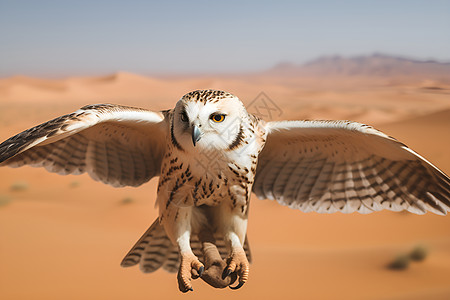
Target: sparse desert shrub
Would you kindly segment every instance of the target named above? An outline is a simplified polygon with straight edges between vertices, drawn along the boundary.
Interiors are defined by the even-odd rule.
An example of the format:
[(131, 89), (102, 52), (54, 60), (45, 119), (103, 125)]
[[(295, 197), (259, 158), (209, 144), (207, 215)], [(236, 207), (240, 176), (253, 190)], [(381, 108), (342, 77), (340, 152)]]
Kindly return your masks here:
[(410, 257), (409, 255), (401, 254), (402, 255), (398, 255), (392, 262), (388, 264), (388, 268), (394, 270), (404, 270), (408, 268), (409, 266), (410, 261)]
[(417, 245), (417, 246), (413, 248), (413, 249), (410, 253), (410, 259), (414, 261), (422, 261), (426, 258), (428, 254), (428, 250), (425, 246), (421, 245)]
[(8, 196), (4, 195), (0, 195), (0, 207), (8, 204), (11, 202), (11, 198)]
[(69, 187), (72, 188), (76, 188), (80, 186), (81, 185), (80, 181), (72, 181), (71, 183), (70, 181)]
[(10, 186), (10, 190), (13, 191), (24, 191), (28, 189), (29, 189), (29, 184), (27, 182), (23, 181), (16, 181)]
[(124, 205), (134, 203), (135, 201), (134, 199), (130, 197), (127, 197), (123, 199), (120, 202), (120, 204)]

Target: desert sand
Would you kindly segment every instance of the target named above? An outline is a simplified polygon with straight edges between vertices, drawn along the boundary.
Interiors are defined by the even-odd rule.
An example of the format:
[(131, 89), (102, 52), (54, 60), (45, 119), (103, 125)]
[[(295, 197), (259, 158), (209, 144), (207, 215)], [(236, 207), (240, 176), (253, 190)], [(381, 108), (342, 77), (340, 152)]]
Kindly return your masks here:
[[(337, 213), (328, 215), (295, 211), (268, 200), (252, 199), (248, 234), (253, 256), (249, 282), (239, 291), (213, 289), (200, 280), (194, 281), (194, 292), (183, 295), (178, 291), (175, 274), (169, 274), (161, 270), (151, 274), (142, 274), (137, 267), (125, 269), (119, 266), (119, 262), (158, 214), (154, 207), (157, 179), (137, 188), (113, 188), (94, 181), (86, 175), (74, 176), (61, 176), (29, 167), (17, 169), (0, 168), (0, 299), (205, 299), (210, 296), (216, 299), (392, 299), (450, 299), (450, 218), (431, 214), (418, 216), (407, 213), (380, 212), (367, 215)], [(108, 102), (143, 107), (155, 110), (172, 108), (181, 96), (190, 90), (210, 88), (227, 90), (239, 96), (252, 112), (263, 112), (253, 101), (258, 95), (277, 107), (277, 114), (262, 116), (267, 120), (290, 119), (348, 119), (370, 124), (407, 144), (450, 175), (450, 91), (447, 86), (429, 89), (426, 81), (397, 82), (387, 79), (374, 84), (370, 78), (351, 80), (347, 78), (309, 79), (290, 78), (281, 80), (266, 76), (202, 76), (153, 78), (122, 72), (104, 77), (67, 78), (55, 80), (20, 77), (0, 79), (0, 142), (27, 128), (88, 104)], [(385, 267), (399, 255), (409, 252), (419, 244), (429, 249), (425, 261), (411, 263), (406, 270), (392, 270)]]

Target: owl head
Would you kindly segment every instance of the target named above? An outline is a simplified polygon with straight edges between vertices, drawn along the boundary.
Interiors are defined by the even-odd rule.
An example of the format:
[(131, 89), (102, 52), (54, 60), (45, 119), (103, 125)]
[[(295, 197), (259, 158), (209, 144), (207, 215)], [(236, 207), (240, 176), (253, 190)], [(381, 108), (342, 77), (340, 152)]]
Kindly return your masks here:
[(243, 124), (248, 118), (248, 114), (242, 102), (235, 96), (226, 92), (214, 90), (197, 90), (184, 95), (177, 103), (173, 113), (172, 130), (173, 139), (185, 150), (191, 152), (201, 152), (206, 148), (220, 150), (232, 149), (234, 144), (242, 142), (243, 136)]

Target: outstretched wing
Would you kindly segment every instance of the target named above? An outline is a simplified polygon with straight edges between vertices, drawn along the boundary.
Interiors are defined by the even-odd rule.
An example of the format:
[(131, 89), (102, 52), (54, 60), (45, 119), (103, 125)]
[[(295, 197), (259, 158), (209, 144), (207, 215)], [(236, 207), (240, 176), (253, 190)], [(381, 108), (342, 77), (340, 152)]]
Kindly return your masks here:
[(27, 130), (14, 136), (0, 144), (0, 166), (19, 167), (23, 165), (30, 165), (36, 167), (45, 167), (48, 171), (63, 174), (80, 174), (86, 172), (94, 179), (116, 187), (123, 186), (138, 186), (159, 174), (165, 146), (166, 125), (162, 114), (142, 109), (109, 104), (99, 104), (86, 106), (73, 113), (62, 116)]
[(284, 121), (267, 123), (266, 127), (268, 131), (267, 142), (259, 157), (253, 190), (259, 198), (275, 199), (282, 204), (307, 212), (312, 211), (327, 213), (339, 211), (346, 213), (357, 211), (363, 213), (387, 209), (396, 211), (405, 210), (422, 215), (428, 210), (438, 214), (446, 214), (450, 209), (450, 178), (436, 167), (402, 143), (369, 126), (349, 121)]

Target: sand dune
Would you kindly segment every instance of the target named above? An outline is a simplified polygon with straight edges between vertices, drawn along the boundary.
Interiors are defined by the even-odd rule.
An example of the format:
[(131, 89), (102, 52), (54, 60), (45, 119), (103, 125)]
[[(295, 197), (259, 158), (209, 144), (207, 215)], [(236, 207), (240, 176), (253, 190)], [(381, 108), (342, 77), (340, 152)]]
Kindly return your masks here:
[[(4, 111), (12, 108), (11, 104), (31, 106), (29, 111), (41, 108), (43, 102), (48, 107), (54, 107), (61, 113), (68, 113), (85, 104), (100, 103), (118, 103), (145, 107), (155, 110), (170, 109), (180, 97), (188, 91), (207, 88), (222, 89), (229, 91), (239, 96), (246, 105), (250, 104), (263, 92), (281, 109), (282, 115), (277, 119), (297, 119), (301, 118), (316, 119), (350, 119), (375, 125), (409, 118), (441, 110), (450, 107), (446, 90), (434, 90), (424, 89), (419, 85), (406, 85), (396, 86), (386, 85), (374, 87), (360, 83), (347, 86), (349, 80), (336, 78), (332, 80), (312, 80), (303, 78), (287, 79), (277, 81), (270, 77), (255, 76), (225, 77), (154, 78), (123, 72), (102, 77), (74, 78), (47, 80), (19, 77), (0, 79), (0, 109)], [(327, 82), (325, 86), (316, 84)], [(34, 124), (30, 119), (30, 126)]]
[(449, 153), (450, 145), (450, 109), (444, 110), (424, 116), (417, 117), (400, 122), (396, 122), (382, 125), (377, 127), (387, 132), (393, 136), (405, 141), (408, 145), (440, 167), (448, 174), (450, 173), (450, 157)]
[[(44, 170), (26, 167), (18, 169), (0, 168), (0, 199), (8, 199), (0, 208), (0, 299), (172, 299), (203, 298), (228, 299), (272, 299), (282, 297), (286, 299), (444, 299), (450, 298), (450, 218), (429, 214), (419, 216), (403, 213), (380, 212), (368, 215), (357, 215), (301, 213), (268, 201), (253, 199), (250, 214), (249, 237), (254, 258), (248, 283), (240, 291), (215, 290), (200, 281), (195, 281), (195, 293), (182, 295), (177, 290), (175, 275), (161, 271), (145, 275), (136, 268), (122, 269), (119, 265), (121, 259), (157, 215), (154, 208), (156, 180), (137, 188), (115, 189), (93, 181), (86, 175), (65, 177), (48, 173)], [(431, 93), (415, 85), (359, 86), (355, 89), (342, 89), (338, 80), (325, 88), (292, 81), (276, 82), (264, 77), (220, 77), (152, 78), (126, 73), (119, 73), (106, 77), (72, 78), (57, 80), (41, 80), (18, 77), (0, 80), (0, 141), (21, 130), (61, 114), (70, 112), (87, 103), (113, 102), (156, 109), (172, 108), (177, 99), (187, 91), (200, 88), (213, 88), (229, 90), (237, 94), (248, 104), (262, 91), (283, 111), (273, 119), (319, 118), (328, 119), (351, 119), (370, 124), (401, 140), (439, 166), (444, 171), (450, 174), (450, 138), (450, 104), (445, 92)], [(408, 252), (419, 243), (429, 248), (429, 254), (425, 261), (414, 263), (406, 270), (398, 271), (387, 270), (386, 265), (399, 254)], [(29, 185), (17, 192), (10, 188), (19, 182), (25, 182)]]

